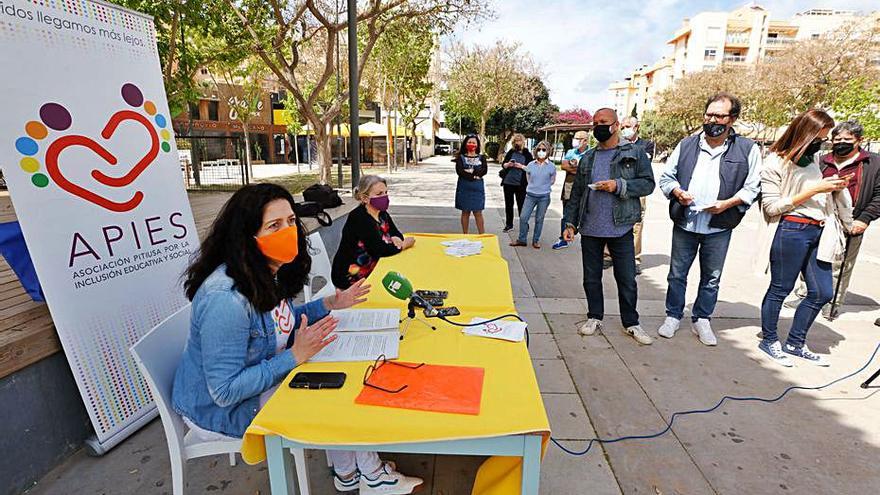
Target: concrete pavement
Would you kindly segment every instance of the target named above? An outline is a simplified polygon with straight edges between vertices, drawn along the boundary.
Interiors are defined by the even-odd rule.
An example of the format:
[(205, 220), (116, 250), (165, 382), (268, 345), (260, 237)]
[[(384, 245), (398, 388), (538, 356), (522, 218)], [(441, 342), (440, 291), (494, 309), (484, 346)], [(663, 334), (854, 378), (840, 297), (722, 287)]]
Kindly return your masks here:
[[(659, 339), (651, 346), (640, 346), (622, 333), (617, 316), (616, 290), (610, 271), (604, 278), (607, 297), (605, 331), (590, 337), (577, 336), (576, 327), (586, 316), (579, 245), (557, 252), (549, 248), (558, 234), (559, 192), (555, 189), (539, 250), (506, 246), (514, 234), (501, 234), (504, 207), (495, 165), (487, 176), (486, 230), (499, 235), (503, 253), (508, 260), (517, 308), (530, 324), (532, 358), (555, 438), (571, 450), (583, 450), (589, 438), (652, 433), (663, 429), (674, 411), (708, 408), (725, 395), (773, 397), (791, 385), (819, 385), (860, 368), (880, 339), (880, 330), (871, 323), (880, 313), (875, 280), (880, 276), (880, 236), (869, 230), (842, 318), (832, 323), (819, 318), (810, 333), (809, 344), (817, 352), (830, 353), (830, 369), (799, 365), (788, 370), (766, 362), (756, 350), (760, 302), (768, 282), (754, 275), (751, 266), (759, 224), (755, 210), (735, 232), (723, 278), (717, 317), (712, 321), (720, 344), (710, 349), (697, 342), (686, 322), (673, 340)], [(729, 402), (710, 414), (677, 418), (673, 431), (657, 439), (595, 445), (586, 456), (572, 457), (551, 444), (544, 460), (540, 492), (550, 494), (875, 494), (880, 486), (880, 424), (876, 421), (880, 395), (858, 388), (867, 372), (822, 391), (794, 391), (778, 403)], [(162, 428), (156, 421), (100, 460), (79, 454), (44, 478), (30, 494), (94, 493), (98, 494), (169, 493), (170, 473)], [(453, 207), (455, 174), (449, 157), (438, 157), (417, 168), (388, 176), (393, 216), (402, 231), (460, 232), (458, 213)], [(644, 274), (639, 278), (641, 323), (653, 336), (663, 317), (671, 228), (663, 198), (657, 193), (649, 199), (644, 242)], [(224, 457), (197, 460), (190, 464), (188, 493), (268, 493), (265, 466), (228, 466)], [(447, 456), (394, 456), (405, 471), (427, 478), (426, 494), (468, 494), (480, 458)], [(315, 494), (333, 493), (322, 454), (315, 452), (310, 465)], [(698, 269), (692, 272), (688, 300), (692, 302)], [(787, 319), (779, 326), (784, 336), (788, 326)]]

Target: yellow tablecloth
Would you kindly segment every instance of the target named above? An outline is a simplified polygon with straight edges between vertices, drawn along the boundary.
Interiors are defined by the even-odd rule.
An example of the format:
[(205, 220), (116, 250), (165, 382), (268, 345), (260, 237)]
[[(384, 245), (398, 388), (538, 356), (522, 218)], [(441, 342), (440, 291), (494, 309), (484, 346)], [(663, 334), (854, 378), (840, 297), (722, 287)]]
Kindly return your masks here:
[[(400, 360), (413, 362), (484, 367), (485, 373), (481, 412), (478, 416), (438, 413), (358, 405), (353, 402), (362, 387), (362, 378), (369, 363), (307, 363), (294, 370), (285, 380), (248, 428), (243, 439), (241, 453), (246, 462), (253, 464), (265, 459), (264, 435), (275, 434), (298, 442), (319, 445), (375, 445), (380, 452), (382, 444), (404, 443), (481, 438), (535, 432), (549, 436), (549, 425), (526, 345), (463, 335), (460, 329), (432, 317), (430, 322), (438, 327), (435, 332), (417, 321), (410, 324), (401, 345)], [(361, 308), (401, 308), (402, 316), (406, 314), (406, 302), (393, 298), (381, 287), (381, 279), (390, 269), (402, 273), (419, 289), (449, 290), (447, 305), (459, 306), (463, 314), (454, 321), (467, 322), (472, 316), (492, 317), (515, 311), (506, 261), (501, 257), (497, 238), (492, 235), (471, 235), (466, 237), (484, 242), (483, 254), (464, 258), (446, 256), (439, 242), (464, 237), (460, 235), (414, 234), (416, 246), (396, 256), (382, 259), (368, 280), (374, 288)], [(520, 458), (491, 458), (480, 468), (473, 493), (519, 493)], [(302, 371), (343, 371), (348, 377), (342, 389), (314, 391), (288, 388), (287, 384), (295, 373)]]

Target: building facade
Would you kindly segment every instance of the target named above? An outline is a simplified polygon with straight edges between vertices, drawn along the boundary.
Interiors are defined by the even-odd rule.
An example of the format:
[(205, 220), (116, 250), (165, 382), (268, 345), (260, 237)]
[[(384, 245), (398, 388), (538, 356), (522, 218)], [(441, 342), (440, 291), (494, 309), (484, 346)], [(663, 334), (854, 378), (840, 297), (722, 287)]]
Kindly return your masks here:
[(866, 17), (856, 11), (825, 9), (813, 9), (804, 11), (787, 20), (774, 20), (770, 18), (770, 12), (759, 5), (750, 4), (730, 12), (702, 12), (691, 18), (684, 19), (682, 26), (675, 31), (667, 42), (670, 53), (651, 66), (643, 66), (622, 80), (611, 83), (608, 89), (610, 98), (619, 113), (628, 115), (634, 107), (640, 117), (644, 111), (654, 109), (657, 94), (688, 73), (714, 69), (722, 65), (747, 65), (763, 60), (771, 60), (774, 55), (797, 41), (818, 38), (847, 24), (860, 21)]

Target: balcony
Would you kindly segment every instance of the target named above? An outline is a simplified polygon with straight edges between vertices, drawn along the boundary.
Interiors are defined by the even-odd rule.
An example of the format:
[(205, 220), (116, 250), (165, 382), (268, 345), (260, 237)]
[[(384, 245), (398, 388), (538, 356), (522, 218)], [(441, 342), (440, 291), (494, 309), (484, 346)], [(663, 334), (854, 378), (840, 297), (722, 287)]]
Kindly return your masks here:
[(791, 44), (796, 42), (796, 39), (792, 37), (770, 37), (766, 38), (767, 48), (784, 48)]
[(744, 47), (749, 47), (749, 37), (741, 35), (734, 35), (732, 36), (727, 36), (726, 38), (725, 45), (729, 47), (731, 46)]
[(723, 58), (723, 63), (741, 64), (746, 62), (747, 57), (744, 55), (725, 55)]

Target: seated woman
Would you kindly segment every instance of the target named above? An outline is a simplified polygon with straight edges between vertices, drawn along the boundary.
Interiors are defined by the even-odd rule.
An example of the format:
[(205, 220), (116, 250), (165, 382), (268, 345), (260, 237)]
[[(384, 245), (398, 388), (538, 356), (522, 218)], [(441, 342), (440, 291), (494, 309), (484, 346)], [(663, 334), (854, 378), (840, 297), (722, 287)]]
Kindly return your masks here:
[[(305, 230), (293, 211), (293, 198), (285, 188), (271, 184), (254, 184), (239, 189), (224, 206), (188, 270), (184, 284), (187, 297), (193, 302), (190, 334), (173, 382), (172, 405), (193, 432), (204, 439), (222, 435), (240, 437), (279, 384), (297, 365), (304, 363), (335, 339), (336, 319), (327, 316), (330, 310), (347, 308), (364, 301), (370, 287), (360, 282), (332, 296), (295, 307), (290, 300), (301, 290), (311, 266)], [(397, 473), (392, 462), (383, 463), (375, 452), (336, 452), (329, 452), (335, 471), (334, 483), (338, 491), (359, 491), (363, 494), (408, 494), (423, 481)], [(383, 490), (389, 486), (395, 487), (396, 491)], [(288, 350), (288, 338), (294, 339)]]
[(389, 204), (386, 180), (375, 175), (361, 176), (354, 196), (361, 204), (350, 213), (343, 229), (341, 241), (333, 261), (331, 282), (339, 289), (346, 289), (356, 282), (366, 279), (374, 269), (380, 258), (392, 256), (415, 245), (415, 238), (404, 238), (402, 233), (398, 230), (387, 211)]

